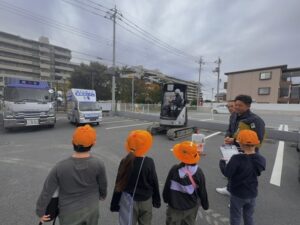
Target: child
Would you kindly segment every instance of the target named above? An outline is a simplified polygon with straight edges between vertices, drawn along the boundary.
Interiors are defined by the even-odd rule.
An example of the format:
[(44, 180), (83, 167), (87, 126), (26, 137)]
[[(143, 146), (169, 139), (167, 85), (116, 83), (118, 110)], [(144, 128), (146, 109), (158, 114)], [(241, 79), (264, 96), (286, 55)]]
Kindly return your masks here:
[(99, 200), (105, 200), (107, 193), (107, 182), (105, 169), (103, 161), (91, 155), (91, 149), (96, 143), (96, 131), (88, 125), (77, 127), (74, 132), (72, 142), (74, 151), (72, 156), (57, 163), (50, 172), (46, 180), (42, 191), (37, 202), (36, 209), (36, 213), (40, 218), (40, 222), (43, 223), (50, 220), (49, 215), (45, 215), (46, 208), (50, 201), (55, 191), (59, 188), (59, 223), (62, 225), (70, 225), (68, 224), (78, 225), (82, 224), (97, 225), (99, 218)]
[(230, 225), (239, 225), (241, 222), (241, 217), (243, 213), (244, 225), (254, 225), (253, 217), (255, 202), (257, 195), (258, 180), (257, 178), (266, 167), (266, 162), (265, 158), (255, 151), (256, 146), (260, 144), (257, 134), (251, 130), (242, 130), (238, 133), (237, 140), (245, 154), (238, 154), (233, 156), (229, 161), (227, 166), (225, 160), (220, 160), (220, 167), (223, 174), (229, 179), (229, 183), (228, 187), (231, 194), (230, 201)]
[(207, 210), (209, 206), (205, 183), (205, 177), (202, 171), (198, 166), (197, 163), (201, 158), (197, 149), (197, 145), (189, 141), (185, 141), (175, 145), (173, 149), (173, 153), (176, 158), (181, 161), (181, 163), (173, 166), (169, 172), (163, 191), (163, 196), (164, 202), (168, 204), (166, 223), (168, 225), (179, 224), (194, 225), (199, 207), (199, 201), (204, 209)]
[[(119, 212), (119, 219), (120, 225), (127, 224), (134, 225), (138, 222), (141, 225), (150, 225), (152, 217), (152, 206), (158, 208), (160, 207), (161, 203), (159, 189), (158, 180), (153, 159), (144, 155), (149, 151), (149, 150), (152, 145), (152, 137), (150, 133), (144, 130), (135, 130), (129, 134), (125, 143), (125, 147), (128, 153), (126, 157), (121, 160), (119, 167), (112, 199), (110, 209), (113, 212)], [(133, 199), (133, 204), (131, 204), (127, 207), (125, 206), (130, 198)], [(127, 210), (132, 206), (134, 210)]]

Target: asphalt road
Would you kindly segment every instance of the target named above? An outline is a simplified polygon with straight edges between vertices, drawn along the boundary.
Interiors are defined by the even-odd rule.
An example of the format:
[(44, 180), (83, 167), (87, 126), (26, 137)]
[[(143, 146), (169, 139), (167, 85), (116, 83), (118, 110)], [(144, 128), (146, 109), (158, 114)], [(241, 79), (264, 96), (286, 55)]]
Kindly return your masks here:
[[(72, 155), (71, 136), (75, 127), (68, 123), (66, 119), (60, 116), (55, 129), (25, 129), (9, 132), (0, 131), (0, 225), (21, 225), (38, 224), (38, 219), (34, 213), (36, 201), (48, 172), (56, 162)], [(256, 224), (263, 225), (298, 225), (300, 220), (299, 210), (300, 206), (300, 184), (297, 179), (298, 154), (291, 143), (281, 143), (283, 155), (282, 170), (280, 166), (275, 172), (282, 172), (279, 184), (274, 185), (269, 182), (272, 176), (279, 141), (267, 140), (260, 151), (267, 158), (267, 169), (259, 179), (259, 193), (255, 215)], [(107, 200), (100, 202), (100, 212), (101, 218), (99, 224), (112, 225), (118, 224), (118, 214), (109, 212), (110, 202), (118, 165), (121, 158), (125, 156), (124, 141), (129, 131), (136, 129), (145, 129), (148, 122), (118, 117), (105, 117), (103, 123), (97, 127), (97, 142), (92, 152), (104, 161), (106, 167), (109, 184)], [(210, 207), (209, 211), (199, 210), (198, 223), (204, 225), (210, 224), (219, 225), (228, 224), (229, 218), (228, 197), (216, 193), (215, 188), (225, 186), (226, 180), (220, 173), (218, 166), (218, 161), (220, 157), (219, 147), (223, 140), (223, 133), (208, 138), (206, 145), (207, 156), (203, 157), (199, 163), (206, 176), (207, 188), (209, 197)], [(153, 146), (148, 155), (154, 158), (159, 179), (161, 192), (163, 187), (167, 174), (172, 165), (177, 163), (170, 150), (177, 141), (170, 141), (164, 136), (155, 136)], [(165, 213), (166, 207), (163, 202), (161, 209), (153, 209), (153, 224), (165, 224)], [(216, 132), (202, 131), (207, 136)]]
[[(291, 131), (298, 131), (300, 128), (300, 115), (299, 113), (295, 114), (286, 114), (286, 113), (282, 111), (283, 112), (265, 113), (261, 112), (255, 113), (258, 115), (264, 120), (267, 128), (278, 129), (278, 128), (281, 124), (285, 125), (284, 124), (288, 126), (288, 130)], [(203, 121), (222, 123), (227, 124), (229, 118), (229, 114), (216, 114), (201, 112), (192, 111), (188, 111), (188, 115), (189, 119)], [(155, 115), (157, 115), (158, 117), (159, 113), (157, 112), (155, 113), (149, 113)]]

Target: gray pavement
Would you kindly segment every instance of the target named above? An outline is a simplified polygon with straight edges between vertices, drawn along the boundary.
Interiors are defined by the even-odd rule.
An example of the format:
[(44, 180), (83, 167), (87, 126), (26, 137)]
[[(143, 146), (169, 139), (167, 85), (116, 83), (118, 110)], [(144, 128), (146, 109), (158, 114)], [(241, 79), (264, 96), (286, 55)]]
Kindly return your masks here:
[[(71, 136), (75, 127), (67, 122), (64, 116), (59, 115), (57, 125), (54, 129), (25, 129), (9, 132), (0, 131), (0, 211), (1, 225), (30, 224), (37, 224), (38, 218), (34, 215), (35, 203), (40, 192), (45, 178), (49, 170), (56, 162), (72, 155)], [(258, 225), (298, 225), (300, 220), (299, 210), (300, 206), (299, 184), (297, 178), (298, 153), (290, 143), (284, 143), (284, 152), (281, 182), (280, 186), (269, 184), (276, 156), (279, 141), (267, 140), (261, 150), (261, 154), (267, 158), (267, 169), (259, 179), (259, 193), (255, 216)], [(99, 224), (112, 225), (118, 224), (118, 214), (109, 212), (109, 207), (118, 165), (121, 158), (125, 156), (124, 141), (129, 131), (136, 129), (146, 129), (148, 121), (135, 120), (121, 117), (105, 117), (103, 123), (97, 127), (97, 143), (92, 152), (105, 162), (109, 184), (107, 200), (100, 202), (100, 211), (101, 219)], [(220, 157), (219, 147), (223, 140), (222, 133), (208, 139), (206, 146), (207, 156), (201, 158), (199, 165), (205, 173), (210, 204), (210, 209), (207, 211), (199, 210), (198, 219), (198, 224), (216, 224), (220, 225), (227, 224), (229, 219), (228, 198), (215, 192), (215, 188), (226, 185), (226, 180), (220, 173), (218, 166), (218, 161)], [(155, 136), (153, 146), (148, 155), (154, 158), (160, 184), (161, 192), (168, 172), (172, 165), (178, 162), (170, 151), (173, 145), (179, 141), (170, 141), (164, 136)], [(161, 209), (153, 209), (153, 224), (164, 224), (166, 207), (163, 202)], [(201, 130), (207, 135), (215, 133), (217, 131)]]

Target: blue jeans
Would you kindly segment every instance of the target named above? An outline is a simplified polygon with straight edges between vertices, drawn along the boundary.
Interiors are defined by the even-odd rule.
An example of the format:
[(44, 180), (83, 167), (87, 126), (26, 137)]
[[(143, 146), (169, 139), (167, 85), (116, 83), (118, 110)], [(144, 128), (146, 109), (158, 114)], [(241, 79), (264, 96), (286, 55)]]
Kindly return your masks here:
[(239, 198), (235, 196), (231, 195), (230, 200), (230, 225), (240, 225), (242, 216), (243, 214), (244, 225), (254, 225), (253, 217), (255, 204), (255, 198), (243, 199)]

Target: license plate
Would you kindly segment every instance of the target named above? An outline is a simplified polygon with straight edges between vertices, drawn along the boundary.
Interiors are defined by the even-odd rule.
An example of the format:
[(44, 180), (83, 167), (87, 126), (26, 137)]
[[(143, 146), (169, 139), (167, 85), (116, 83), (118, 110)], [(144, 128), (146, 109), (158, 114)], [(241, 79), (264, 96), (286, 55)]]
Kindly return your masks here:
[(39, 125), (39, 120), (37, 119), (27, 119), (26, 122), (26, 126), (32, 126)]

